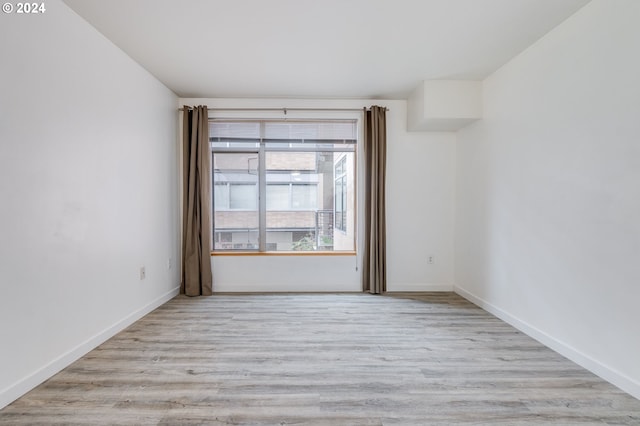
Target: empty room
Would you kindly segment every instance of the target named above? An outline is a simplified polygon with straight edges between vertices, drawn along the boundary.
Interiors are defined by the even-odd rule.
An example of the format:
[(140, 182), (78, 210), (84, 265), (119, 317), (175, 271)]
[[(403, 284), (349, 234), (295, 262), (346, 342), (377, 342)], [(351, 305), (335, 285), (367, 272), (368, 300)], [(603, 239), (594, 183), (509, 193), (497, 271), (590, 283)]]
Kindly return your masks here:
[(28, 3), (3, 1), (0, 28), (0, 425), (107, 424), (154, 425), (450, 425), (640, 425), (640, 0), (46, 0)]

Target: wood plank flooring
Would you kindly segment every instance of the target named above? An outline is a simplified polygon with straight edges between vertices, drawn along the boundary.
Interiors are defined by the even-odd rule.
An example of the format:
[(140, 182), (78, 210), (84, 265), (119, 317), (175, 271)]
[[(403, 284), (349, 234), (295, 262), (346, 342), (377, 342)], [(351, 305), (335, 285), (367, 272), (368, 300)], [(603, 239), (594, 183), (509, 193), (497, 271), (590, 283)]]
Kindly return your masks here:
[(155, 425), (472, 425), (640, 425), (640, 402), (451, 292), (408, 296), (377, 296), (365, 294), (251, 295), (220, 295), (204, 298), (177, 297), (128, 328), (0, 412), (0, 425), (72, 424), (87, 425), (116, 424)]

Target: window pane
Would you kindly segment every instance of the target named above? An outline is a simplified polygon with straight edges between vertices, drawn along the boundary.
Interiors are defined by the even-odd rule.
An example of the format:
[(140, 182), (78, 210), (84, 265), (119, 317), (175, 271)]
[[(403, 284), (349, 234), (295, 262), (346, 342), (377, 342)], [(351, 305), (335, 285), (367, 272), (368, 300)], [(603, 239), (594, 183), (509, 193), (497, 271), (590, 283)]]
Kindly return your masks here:
[[(333, 182), (334, 152), (287, 152), (267, 150), (265, 154), (267, 186), (267, 213), (266, 217), (267, 233), (267, 245), (273, 249), (281, 251), (318, 250), (318, 237), (321, 233), (318, 211), (325, 208), (332, 212), (333, 208), (333, 183), (330, 183), (328, 187), (323, 185), (323, 181)], [(333, 220), (330, 216), (325, 227), (328, 241), (332, 240)], [(323, 250), (332, 250), (332, 245), (321, 248)], [(325, 192), (320, 191), (322, 187), (326, 188)], [(284, 199), (286, 193), (286, 205)], [(278, 209), (272, 207), (278, 205)]]
[(227, 250), (255, 250), (259, 248), (258, 233), (259, 226), (258, 205), (258, 193), (257, 153), (213, 153), (213, 170), (214, 192), (213, 196), (214, 220), (214, 249)]
[(354, 250), (355, 222), (355, 198), (354, 183), (355, 179), (354, 158), (354, 153), (336, 153), (335, 172), (335, 215), (334, 250)]

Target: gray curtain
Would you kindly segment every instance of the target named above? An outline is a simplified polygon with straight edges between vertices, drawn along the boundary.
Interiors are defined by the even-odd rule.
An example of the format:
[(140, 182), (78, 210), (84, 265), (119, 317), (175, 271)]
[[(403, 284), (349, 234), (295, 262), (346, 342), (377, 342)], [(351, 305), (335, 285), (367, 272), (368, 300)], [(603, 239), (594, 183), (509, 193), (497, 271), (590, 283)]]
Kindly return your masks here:
[(385, 293), (386, 289), (386, 234), (385, 201), (386, 146), (386, 107), (372, 106), (370, 110), (364, 110), (364, 135), (365, 203), (364, 208), (365, 220), (363, 266), (363, 290), (375, 294)]
[(209, 143), (208, 111), (206, 106), (199, 106), (192, 109), (185, 106), (183, 114), (183, 221), (181, 293), (189, 296), (212, 295), (212, 275), (210, 255), (211, 249), (211, 186), (210, 163), (211, 154)]

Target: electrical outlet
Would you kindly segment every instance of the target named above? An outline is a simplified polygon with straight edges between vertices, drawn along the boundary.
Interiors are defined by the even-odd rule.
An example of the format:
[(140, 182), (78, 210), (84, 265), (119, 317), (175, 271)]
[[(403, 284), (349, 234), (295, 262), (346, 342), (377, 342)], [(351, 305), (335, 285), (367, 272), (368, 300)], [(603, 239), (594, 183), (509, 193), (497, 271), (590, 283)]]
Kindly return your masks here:
[(144, 280), (146, 277), (146, 270), (145, 266), (142, 266), (140, 269), (140, 280)]
[(433, 264), (434, 262), (434, 257), (435, 256), (431, 255), (429, 256), (428, 257), (428, 264)]
[(169, 257), (167, 263), (167, 269), (169, 269), (169, 271), (172, 267), (172, 259), (173, 258)]

